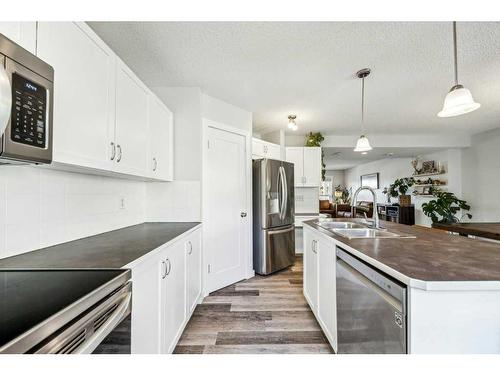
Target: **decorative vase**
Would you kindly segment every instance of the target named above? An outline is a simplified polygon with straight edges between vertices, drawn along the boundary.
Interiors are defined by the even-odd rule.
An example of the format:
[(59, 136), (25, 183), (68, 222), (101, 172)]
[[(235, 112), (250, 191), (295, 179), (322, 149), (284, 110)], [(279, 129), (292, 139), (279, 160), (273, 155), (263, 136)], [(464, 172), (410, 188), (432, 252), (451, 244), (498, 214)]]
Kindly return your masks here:
[(399, 195), (399, 202), (400, 206), (404, 207), (411, 206), (411, 195)]

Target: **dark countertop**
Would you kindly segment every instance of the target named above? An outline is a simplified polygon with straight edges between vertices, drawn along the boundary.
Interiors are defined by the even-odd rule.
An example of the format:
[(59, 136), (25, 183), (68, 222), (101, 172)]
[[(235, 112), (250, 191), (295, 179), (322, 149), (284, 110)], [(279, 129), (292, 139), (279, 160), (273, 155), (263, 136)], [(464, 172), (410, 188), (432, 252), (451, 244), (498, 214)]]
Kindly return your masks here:
[(85, 238), (37, 250), (0, 260), (0, 268), (120, 268), (126, 265), (193, 228), (200, 224), (196, 222), (185, 223), (175, 222), (168, 223), (145, 223), (124, 228)]
[(461, 234), (462, 235), (472, 235), (477, 237), (481, 237), (500, 241), (500, 223), (496, 222), (491, 223), (487, 223), (437, 223), (433, 224), (433, 228), (445, 230)]
[[(348, 239), (330, 232), (316, 225), (314, 220), (304, 222), (304, 224), (313, 228), (359, 252), (370, 259), (372, 264), (376, 263), (384, 265), (409, 279), (420, 280), (425, 282), (446, 281), (500, 281), (500, 244), (448, 234), (444, 231), (416, 226), (409, 226), (388, 222), (381, 223), (384, 227), (393, 232), (415, 236), (414, 238)], [(348, 221), (345, 219), (336, 219), (340, 221)], [(400, 279), (403, 283), (409, 281)]]

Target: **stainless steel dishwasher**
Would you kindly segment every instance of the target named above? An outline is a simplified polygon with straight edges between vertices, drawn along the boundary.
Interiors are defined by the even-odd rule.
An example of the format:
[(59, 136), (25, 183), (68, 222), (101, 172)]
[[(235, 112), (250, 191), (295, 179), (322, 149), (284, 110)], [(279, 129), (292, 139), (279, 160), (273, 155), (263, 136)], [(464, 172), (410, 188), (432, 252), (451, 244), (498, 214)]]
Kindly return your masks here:
[(406, 286), (394, 280), (341, 249), (337, 247), (336, 270), (337, 319), (338, 341), (338, 353), (356, 353), (360, 354), (377, 353), (407, 353), (406, 294)]

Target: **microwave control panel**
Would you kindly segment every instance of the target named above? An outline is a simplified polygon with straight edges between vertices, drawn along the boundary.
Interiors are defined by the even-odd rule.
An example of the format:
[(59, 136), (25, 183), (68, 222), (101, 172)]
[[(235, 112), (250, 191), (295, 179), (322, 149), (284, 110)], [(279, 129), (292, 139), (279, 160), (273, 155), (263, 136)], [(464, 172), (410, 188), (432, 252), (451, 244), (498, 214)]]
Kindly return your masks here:
[(12, 96), (11, 131), (11, 141), (41, 148), (46, 148), (47, 130), (47, 92), (46, 88), (36, 83), (25, 78), (17, 73), (12, 73)]

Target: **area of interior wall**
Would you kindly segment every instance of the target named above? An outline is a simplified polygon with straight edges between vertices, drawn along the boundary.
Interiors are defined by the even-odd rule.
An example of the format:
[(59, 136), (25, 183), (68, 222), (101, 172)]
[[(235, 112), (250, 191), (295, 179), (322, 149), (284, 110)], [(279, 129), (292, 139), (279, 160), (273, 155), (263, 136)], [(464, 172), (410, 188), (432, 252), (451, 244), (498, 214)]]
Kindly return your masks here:
[(325, 178), (330, 178), (332, 182), (333, 188), (337, 187), (338, 186), (344, 187), (345, 185), (345, 175), (344, 170), (326, 170), (325, 174)]
[[(384, 159), (363, 164), (356, 166), (345, 171), (345, 187), (352, 188), (353, 194), (360, 185), (360, 179), (362, 175), (373, 173), (379, 173), (379, 188), (376, 192), (378, 202), (387, 202), (387, 196), (382, 193), (384, 187), (388, 187), (397, 178), (412, 176), (413, 170), (411, 163), (412, 158), (386, 158)], [(434, 160), (443, 164), (447, 172), (446, 174), (438, 177), (447, 180), (447, 190), (455, 193), (458, 197), (462, 196), (462, 149), (450, 149), (421, 156), (421, 160)], [(423, 214), (422, 208), (422, 204), (431, 198), (412, 197), (412, 201), (415, 206), (415, 221), (417, 225), (431, 226), (431, 220)], [(358, 200), (372, 201), (372, 195), (367, 191), (361, 191), (358, 197)]]
[(490, 131), (478, 134), (472, 137), (471, 147), (463, 150), (462, 157), (462, 184), (463, 196), (471, 206), (471, 212), (473, 216), (471, 221), (488, 222), (494, 222), (498, 221), (498, 214), (500, 211), (500, 200), (496, 194), (500, 184), (499, 161), (500, 163), (500, 129), (495, 129)]

